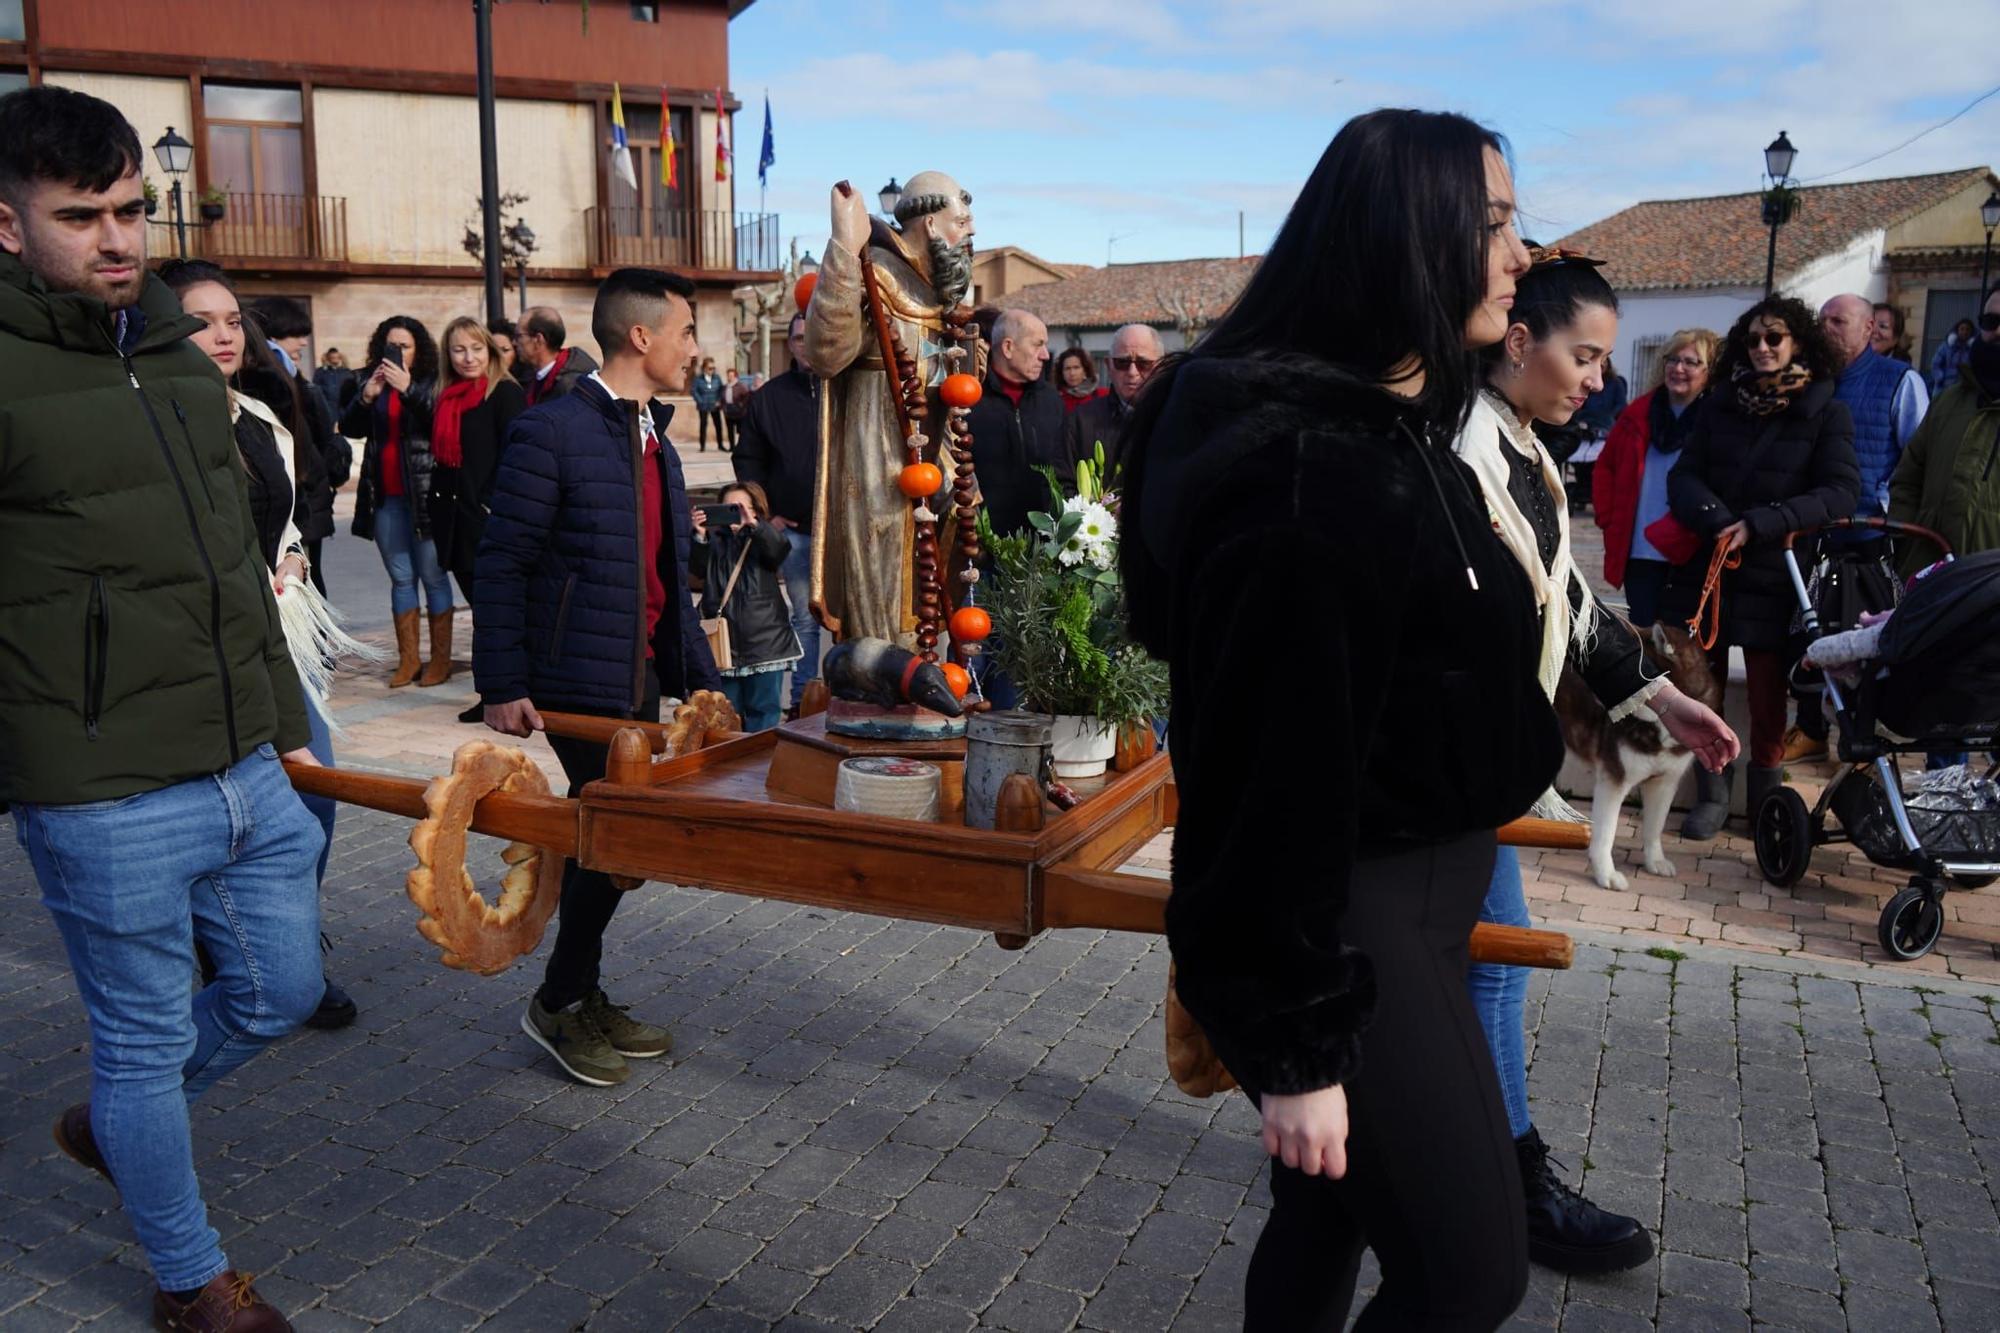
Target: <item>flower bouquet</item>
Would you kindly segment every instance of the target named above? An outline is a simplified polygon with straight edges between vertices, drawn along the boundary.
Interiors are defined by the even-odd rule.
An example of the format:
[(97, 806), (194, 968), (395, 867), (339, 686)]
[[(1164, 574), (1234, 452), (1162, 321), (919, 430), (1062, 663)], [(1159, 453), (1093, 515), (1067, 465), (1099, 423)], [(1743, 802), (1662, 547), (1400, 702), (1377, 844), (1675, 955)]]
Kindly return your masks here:
[(992, 533), (981, 510), (982, 540), (994, 561), (984, 605), (994, 622), (990, 650), (1031, 709), (1056, 715), (1056, 763), (1060, 776), (1085, 776), (1101, 771), (1115, 749), (1120, 727), (1148, 724), (1164, 713), (1168, 700), (1168, 670), (1129, 638), (1117, 557), (1119, 530), (1116, 493), (1104, 490), (1105, 462), (1101, 444), (1092, 458), (1077, 464), (1075, 495), (1066, 496), (1055, 471), (1043, 468), (1050, 485), (1052, 509), (1029, 514), (1030, 531), (1003, 537)]

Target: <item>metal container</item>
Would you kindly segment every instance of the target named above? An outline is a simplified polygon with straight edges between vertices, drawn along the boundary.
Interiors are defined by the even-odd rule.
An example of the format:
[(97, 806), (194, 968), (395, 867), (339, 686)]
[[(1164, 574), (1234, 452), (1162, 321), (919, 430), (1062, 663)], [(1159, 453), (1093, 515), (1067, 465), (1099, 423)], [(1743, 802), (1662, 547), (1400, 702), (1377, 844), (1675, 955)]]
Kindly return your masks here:
[(1018, 772), (1029, 777), (1039, 786), (1045, 781), (1051, 760), (1053, 721), (1049, 715), (1015, 710), (971, 714), (967, 722), (967, 750), (964, 775), (964, 816), (967, 827), (993, 829), (1000, 790), (1007, 777)]

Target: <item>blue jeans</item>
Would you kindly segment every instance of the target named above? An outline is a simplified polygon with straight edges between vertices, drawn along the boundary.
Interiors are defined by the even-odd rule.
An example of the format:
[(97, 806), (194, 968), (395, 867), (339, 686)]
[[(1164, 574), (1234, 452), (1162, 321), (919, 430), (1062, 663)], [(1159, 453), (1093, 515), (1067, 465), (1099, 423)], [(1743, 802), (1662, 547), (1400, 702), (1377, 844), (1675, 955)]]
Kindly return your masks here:
[(440, 615), (452, 609), (453, 603), (449, 575), (439, 563), (434, 542), (429, 538), (416, 538), (408, 498), (400, 496), (383, 499), (375, 510), (375, 540), (381, 560), (392, 582), (392, 611), (398, 615), (418, 609), (418, 582), (423, 584), (424, 601), (430, 615)]
[[(1510, 1133), (1517, 1141), (1532, 1128), (1526, 1084), (1524, 1021), (1529, 973), (1525, 967), (1475, 962), (1468, 967), (1467, 982), (1475, 1011), (1487, 1037), (1507, 1113)], [(1482, 922), (1523, 927), (1533, 924), (1526, 906), (1518, 853), (1513, 847), (1501, 846), (1497, 850), (1492, 879), (1479, 916)]]
[(783, 671), (765, 671), (742, 675), (723, 675), (721, 690), (741, 717), (746, 732), (755, 732), (775, 728), (782, 719), (781, 703)]
[[(17, 836), (30, 858), (46, 905), (62, 936), (91, 1028), (91, 1127), (160, 1287), (176, 1291), (200, 1288), (228, 1267), (202, 1201), (192, 1156), (188, 1102), (315, 1011), (324, 990), (318, 939), (318, 897), (311, 876), (325, 839), (287, 780), (272, 745), (266, 744), (223, 772), (122, 799), (67, 805), (13, 804)], [(197, 936), (218, 968), (216, 981), (190, 996)]]
[(810, 607), (810, 535), (795, 528), (786, 528), (784, 533), (790, 549), (779, 571), (791, 606), (791, 624), (805, 655), (793, 669), (789, 705), (795, 709), (800, 703), (805, 687), (819, 675), (820, 651), (820, 626)]

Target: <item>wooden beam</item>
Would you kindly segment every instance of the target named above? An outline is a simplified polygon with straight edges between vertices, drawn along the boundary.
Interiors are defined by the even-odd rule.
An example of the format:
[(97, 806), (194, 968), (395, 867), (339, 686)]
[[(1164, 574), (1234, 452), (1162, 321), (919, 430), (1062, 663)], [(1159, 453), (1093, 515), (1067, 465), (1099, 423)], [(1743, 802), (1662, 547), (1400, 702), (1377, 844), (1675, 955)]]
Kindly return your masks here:
[[(470, 827), (473, 831), (541, 847), (566, 857), (575, 856), (579, 843), (578, 802), (564, 798), (496, 792), (478, 801)], [(430, 783), (349, 769), (285, 764), (294, 789), (304, 794), (319, 796), (420, 820), (430, 815), (424, 797)]]

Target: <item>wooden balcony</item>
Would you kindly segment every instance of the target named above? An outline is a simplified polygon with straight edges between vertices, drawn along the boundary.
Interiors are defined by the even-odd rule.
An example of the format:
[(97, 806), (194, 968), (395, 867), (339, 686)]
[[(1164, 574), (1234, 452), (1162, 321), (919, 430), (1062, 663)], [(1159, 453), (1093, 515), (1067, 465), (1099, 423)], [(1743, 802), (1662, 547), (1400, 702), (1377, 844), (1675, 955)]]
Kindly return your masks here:
[(633, 266), (729, 272), (770, 272), (782, 268), (778, 214), (717, 211), (688, 212), (631, 207), (593, 207), (585, 210), (589, 265), (599, 269)]
[(257, 261), (304, 260), (341, 262), (349, 259), (345, 197), (247, 193), (229, 193), (224, 218), (200, 230), (200, 249), (205, 258), (224, 264)]

